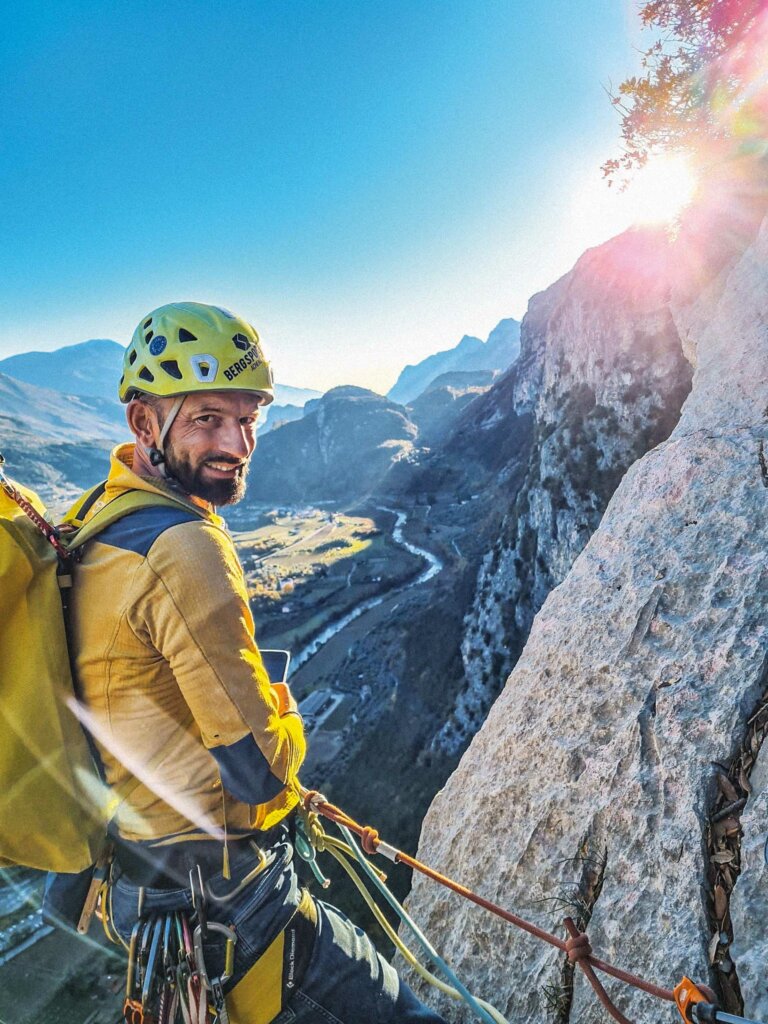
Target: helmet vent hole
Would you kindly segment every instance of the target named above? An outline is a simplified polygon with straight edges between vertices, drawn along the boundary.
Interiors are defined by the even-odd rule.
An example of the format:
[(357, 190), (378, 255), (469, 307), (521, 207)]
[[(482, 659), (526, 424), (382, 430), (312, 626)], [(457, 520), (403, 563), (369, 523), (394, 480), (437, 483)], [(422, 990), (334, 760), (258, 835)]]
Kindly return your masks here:
[(144, 322), (143, 327), (145, 330), (151, 326), (152, 322), (152, 318), (150, 317)]
[(134, 348), (129, 354), (128, 358), (129, 364), (132, 366), (135, 362), (137, 358), (137, 354)]
[(145, 343), (149, 343), (153, 336), (153, 332), (151, 330), (145, 334)]
[(178, 338), (179, 342), (185, 342), (194, 341), (198, 340), (197, 337), (184, 327), (180, 327), (178, 333)]
[(165, 360), (160, 363), (161, 368), (170, 376), (176, 380), (182, 380), (182, 373), (176, 360)]
[(152, 374), (147, 367), (142, 367), (138, 374), (139, 378), (149, 383), (153, 383), (155, 378), (153, 374)]

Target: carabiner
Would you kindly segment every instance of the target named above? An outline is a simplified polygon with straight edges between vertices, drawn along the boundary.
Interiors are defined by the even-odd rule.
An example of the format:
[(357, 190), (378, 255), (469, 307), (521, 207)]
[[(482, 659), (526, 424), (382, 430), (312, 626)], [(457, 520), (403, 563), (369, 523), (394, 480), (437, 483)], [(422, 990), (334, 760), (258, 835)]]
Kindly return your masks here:
[[(223, 985), (232, 975), (234, 967), (234, 949), (237, 938), (235, 931), (226, 925), (212, 921), (208, 921), (208, 931), (218, 932), (226, 937), (225, 962), (224, 971), (217, 980)], [(201, 925), (197, 925), (193, 936), (195, 960), (196, 966), (203, 985), (206, 990), (211, 991), (212, 987), (205, 965)]]
[(136, 973), (136, 958), (139, 932), (143, 923), (140, 918), (135, 923), (130, 936), (126, 985), (126, 1001), (132, 997), (134, 984)]
[(161, 939), (164, 925), (162, 917), (158, 916), (154, 922), (151, 944), (147, 960), (145, 973), (143, 981), (141, 1001), (144, 1006), (148, 1005), (157, 966)]

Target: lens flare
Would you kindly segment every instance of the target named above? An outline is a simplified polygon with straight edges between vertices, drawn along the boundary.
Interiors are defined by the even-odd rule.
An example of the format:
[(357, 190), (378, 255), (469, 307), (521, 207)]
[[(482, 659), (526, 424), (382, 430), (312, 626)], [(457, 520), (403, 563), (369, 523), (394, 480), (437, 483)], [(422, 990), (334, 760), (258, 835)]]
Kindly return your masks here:
[(696, 192), (697, 180), (686, 158), (682, 155), (664, 154), (650, 159), (629, 185), (625, 194), (628, 211), (635, 224), (661, 224), (674, 221), (691, 202)]

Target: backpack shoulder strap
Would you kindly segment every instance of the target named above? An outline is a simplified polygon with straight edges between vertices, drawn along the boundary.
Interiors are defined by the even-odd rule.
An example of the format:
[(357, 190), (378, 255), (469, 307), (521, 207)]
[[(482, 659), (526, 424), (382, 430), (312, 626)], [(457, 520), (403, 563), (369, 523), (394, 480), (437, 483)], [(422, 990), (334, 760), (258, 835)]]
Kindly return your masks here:
[[(74, 551), (118, 520), (138, 510), (150, 507), (166, 507), (180, 509), (196, 514), (196, 510), (187, 503), (153, 492), (136, 489), (126, 491), (111, 500), (94, 514), (88, 521), (73, 533), (63, 538), (69, 551)], [(83, 504), (88, 503), (91, 491), (83, 499)], [(98, 494), (88, 506), (89, 508), (99, 498)], [(77, 510), (80, 516), (85, 515), (80, 506)], [(202, 509), (198, 514), (201, 519), (205, 517)]]
[(63, 522), (72, 527), (78, 528), (82, 526), (88, 513), (105, 492), (107, 483), (106, 478), (85, 492), (67, 512)]

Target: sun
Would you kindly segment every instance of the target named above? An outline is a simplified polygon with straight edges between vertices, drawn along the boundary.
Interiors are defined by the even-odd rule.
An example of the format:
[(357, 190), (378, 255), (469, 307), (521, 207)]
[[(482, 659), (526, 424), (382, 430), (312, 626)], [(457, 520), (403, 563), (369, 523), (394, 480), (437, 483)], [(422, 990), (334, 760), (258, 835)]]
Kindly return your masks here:
[(622, 197), (626, 204), (626, 211), (634, 224), (662, 224), (674, 221), (692, 200), (697, 189), (697, 179), (686, 157), (678, 154), (664, 154), (651, 158), (630, 183)]

